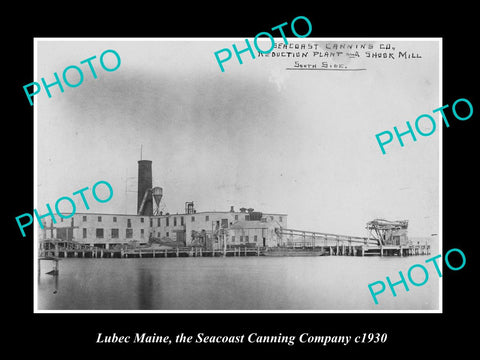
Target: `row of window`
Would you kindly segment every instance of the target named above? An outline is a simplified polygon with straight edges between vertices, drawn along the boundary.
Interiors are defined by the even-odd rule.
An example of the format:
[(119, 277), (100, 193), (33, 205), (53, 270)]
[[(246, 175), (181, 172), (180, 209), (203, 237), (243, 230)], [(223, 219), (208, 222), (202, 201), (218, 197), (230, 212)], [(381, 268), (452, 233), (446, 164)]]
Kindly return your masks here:
[[(247, 236), (241, 236), (243, 235), (239, 236), (240, 240), (240, 242), (244, 242), (244, 238), (245, 238), (245, 242), (247, 243), (249, 242), (249, 238), (248, 234)], [(256, 242), (257, 242), (258, 238), (257, 239), (257, 235), (254, 235), (253, 241)], [(231, 236), (231, 242), (235, 242), (235, 238), (236, 238), (235, 236)]]
[[(100, 238), (98, 239), (104, 238), (104, 234), (105, 232), (103, 228), (97, 228), (95, 229), (96, 233), (96, 238)], [(113, 238), (119, 238), (119, 229), (113, 228), (115, 229), (110, 229), (111, 232), (110, 237)], [(133, 229), (129, 228), (125, 229), (125, 237), (128, 238), (132, 238), (133, 236)], [(87, 229), (83, 228), (82, 236), (84, 239), (87, 238)], [(145, 234), (144, 229), (140, 229), (141, 232), (140, 235), (143, 239)]]
[[(165, 221), (165, 226), (170, 226), (170, 218), (166, 216)], [(184, 227), (184, 218), (182, 215), (180, 218), (180, 225)], [(177, 217), (173, 217), (173, 226), (177, 226)], [(157, 218), (157, 226), (161, 228), (161, 218)], [(131, 219), (127, 219), (127, 227), (132, 227), (131, 223)], [(205, 220), (206, 222), (210, 221), (209, 215), (205, 215)], [(102, 222), (102, 216), (98, 216), (97, 218), (97, 222)], [(87, 220), (87, 216), (83, 216), (81, 221), (86, 222)], [(191, 222), (195, 222), (195, 216), (191, 216)], [(153, 219), (150, 219), (150, 227), (153, 227)], [(117, 218), (115, 215), (113, 218), (113, 222), (117, 222)], [(281, 215), (279, 218), (279, 222), (283, 222), (283, 218)], [(144, 223), (144, 219), (143, 217), (139, 219), (141, 223)], [(235, 215), (235, 220), (239, 220), (239, 215)], [(275, 218), (272, 216), (270, 216), (271, 220)], [(63, 221), (63, 217), (61, 220)]]
[[(132, 227), (131, 224), (131, 219), (127, 219), (127, 227)], [(97, 216), (97, 222), (102, 222), (102, 216)], [(84, 215), (82, 218), (82, 221), (85, 222), (87, 221), (87, 216)], [(113, 222), (117, 222), (117, 217), (115, 216), (113, 216)], [(141, 223), (144, 223), (144, 218), (140, 218)]]
[[(96, 228), (96, 238), (99, 239), (105, 238), (104, 237), (105, 232), (103, 228)], [(110, 236), (112, 239), (119, 238), (119, 229), (113, 228), (115, 229), (111, 229), (111, 233)], [(126, 233), (124, 234), (127, 239), (133, 237), (133, 229), (125, 229)], [(244, 242), (249, 243), (249, 235), (243, 236), (239, 236), (240, 243)], [(84, 239), (87, 238), (87, 229), (83, 227), (83, 231), (82, 235)], [(140, 238), (144, 238), (145, 234), (144, 229), (140, 229)], [(257, 235), (254, 235), (253, 239), (254, 243), (258, 241)], [(231, 242), (235, 242), (236, 238), (235, 236), (231, 236)], [(169, 237), (169, 232), (166, 232), (166, 237)], [(160, 237), (160, 233), (158, 231), (157, 236)]]
[[(96, 228), (96, 238), (100, 239), (104, 238), (104, 236), (105, 232), (103, 228)], [(113, 228), (115, 229), (111, 229), (111, 233), (110, 236), (112, 239), (117, 238), (119, 238), (119, 229)], [(133, 236), (133, 229), (129, 228), (131, 229), (125, 229), (125, 237), (128, 238), (132, 238)], [(85, 240), (87, 237), (87, 229), (83, 227), (83, 230), (82, 235)], [(145, 234), (144, 229), (140, 229), (140, 238), (144, 238)], [(159, 237), (162, 235), (158, 231), (157, 236)], [(169, 232), (166, 232), (166, 237), (169, 237)]]
[[(170, 226), (170, 218), (166, 217), (168, 218), (165, 218), (165, 226)], [(173, 226), (177, 226), (178, 225), (177, 221), (177, 217), (173, 217)], [(184, 224), (184, 218), (182, 215), (180, 218), (180, 225), (183, 226)], [(127, 219), (127, 227), (132, 227), (131, 223), (131, 219)], [(161, 219), (157, 217), (157, 226), (160, 227), (161, 225)], [(102, 216), (98, 216), (97, 218), (97, 222), (102, 222)], [(87, 220), (87, 216), (83, 216), (81, 221), (86, 222)], [(150, 219), (150, 227), (153, 227), (153, 219)], [(140, 220), (141, 223), (144, 223), (145, 218), (141, 217)], [(113, 222), (117, 222), (117, 218), (115, 215), (113, 218)], [(192, 222), (196, 221), (194, 216), (192, 216), (192, 217)]]
[[(100, 239), (104, 238), (105, 232), (103, 228), (96, 228), (96, 238)], [(112, 239), (119, 238), (119, 229), (115, 228), (110, 229), (111, 233), (110, 236)], [(129, 228), (130, 229), (125, 229), (125, 236), (127, 239), (133, 237), (133, 229)], [(244, 236), (240, 235), (239, 238), (240, 242), (244, 242), (249, 243), (249, 235)], [(83, 228), (82, 235), (84, 239), (87, 238), (87, 229)], [(145, 233), (144, 229), (140, 229), (140, 237), (144, 239)], [(233, 235), (231, 238), (231, 242), (235, 243), (236, 237)], [(257, 235), (254, 235), (253, 239), (254, 243), (258, 241)], [(167, 232), (165, 236), (169, 237), (169, 232)], [(158, 231), (157, 236), (160, 237), (160, 233)]]

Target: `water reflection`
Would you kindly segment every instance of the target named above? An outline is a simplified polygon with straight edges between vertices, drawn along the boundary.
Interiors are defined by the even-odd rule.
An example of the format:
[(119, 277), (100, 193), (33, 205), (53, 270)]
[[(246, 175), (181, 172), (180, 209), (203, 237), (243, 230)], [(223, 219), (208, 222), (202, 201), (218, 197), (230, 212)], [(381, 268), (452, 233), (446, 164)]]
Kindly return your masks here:
[(152, 301), (154, 293), (153, 279), (151, 271), (141, 267), (138, 271), (137, 291), (138, 297), (138, 309), (143, 310), (153, 309), (153, 301)]
[(54, 275), (53, 274), (55, 286), (54, 289), (53, 294), (57, 294), (58, 290), (59, 279), (59, 275), (58, 273)]
[[(38, 262), (38, 277), (37, 279), (39, 287), (43, 281), (51, 288), (53, 287), (52, 293), (57, 295), (59, 286), (59, 260), (53, 259), (40, 259)], [(54, 265), (52, 269), (44, 273), (48, 277), (44, 278), (42, 275), (42, 272), (49, 268), (50, 264)]]
[[(400, 292), (395, 298), (389, 293), (382, 294), (379, 305), (375, 305), (367, 286), (371, 282), (395, 275), (400, 270), (406, 271), (411, 265), (423, 263), (428, 257), (423, 256), (371, 258), (332, 256), (331, 257), (277, 258), (249, 257), (223, 258), (111, 259), (62, 259), (59, 274), (55, 276), (45, 274), (52, 268), (47, 262), (43, 262), (38, 284), (38, 309), (49, 310), (398, 310), (434, 310), (439, 308), (439, 279), (431, 274), (428, 283), (420, 287), (411, 288), (409, 292)], [(62, 288), (60, 292), (60, 276)]]

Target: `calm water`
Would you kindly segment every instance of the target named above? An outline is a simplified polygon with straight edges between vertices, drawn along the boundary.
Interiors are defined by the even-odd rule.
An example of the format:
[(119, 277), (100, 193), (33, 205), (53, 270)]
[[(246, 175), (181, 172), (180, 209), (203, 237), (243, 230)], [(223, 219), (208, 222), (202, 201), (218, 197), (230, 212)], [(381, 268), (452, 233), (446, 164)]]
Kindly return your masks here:
[[(59, 278), (44, 274), (53, 268), (53, 263), (43, 261), (38, 286), (38, 309), (44, 310), (239, 310), (434, 310), (439, 308), (439, 280), (431, 263), (427, 265), (423, 262), (430, 256), (393, 257), (290, 257), (272, 258), (266, 257), (119, 259), (61, 259)], [(402, 285), (397, 286), (397, 297), (393, 297), (389, 289), (379, 296), (379, 305), (375, 305), (368, 289), (367, 284), (390, 276), (393, 282), (399, 279), (398, 271), (402, 270), (405, 275), (412, 264), (425, 264), (431, 275), (427, 283), (420, 287), (410, 286), (410, 291), (406, 292)], [(420, 269), (411, 274), (417, 282), (423, 281), (424, 276)]]

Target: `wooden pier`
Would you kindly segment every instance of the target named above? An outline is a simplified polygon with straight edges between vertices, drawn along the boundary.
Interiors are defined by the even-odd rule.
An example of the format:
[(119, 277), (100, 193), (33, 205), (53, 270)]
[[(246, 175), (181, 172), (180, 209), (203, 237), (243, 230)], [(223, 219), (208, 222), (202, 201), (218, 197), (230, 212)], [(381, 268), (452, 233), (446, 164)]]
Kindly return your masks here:
[(129, 247), (125, 246), (108, 249), (83, 244), (73, 241), (68, 241), (53, 239), (49, 239), (40, 241), (39, 257), (42, 259), (65, 258), (160, 258), (183, 257), (206, 257), (239, 256), (262, 256), (266, 250), (264, 247), (250, 247), (246, 246), (222, 249), (206, 249), (197, 246), (187, 247), (165, 247), (161, 248), (157, 247)]
[(422, 244), (394, 245), (380, 245), (378, 241), (374, 238), (351, 236), (317, 232), (280, 228), (277, 234), (281, 239), (281, 246), (289, 248), (309, 248), (324, 252), (324, 255), (337, 256), (398, 256), (421, 255), (430, 255), (430, 245), (426, 243)]
[(52, 256), (40, 256), (38, 259), (38, 277), (40, 277), (41, 273), (41, 261), (53, 261), (53, 269), (50, 271), (46, 273), (50, 275), (57, 276), (59, 273), (59, 263), (60, 259), (58, 257)]
[(404, 246), (381, 246), (372, 239), (351, 237), (343, 238), (337, 235), (319, 236), (320, 233), (313, 233), (301, 232), (302, 241), (294, 241), (294, 233), (288, 233), (292, 237), (275, 248), (243, 246), (229, 247), (218, 249), (206, 249), (198, 246), (186, 247), (130, 247), (124, 246), (107, 249), (83, 244), (73, 241), (67, 241), (55, 239), (40, 240), (39, 260), (53, 260), (63, 258), (167, 258), (190, 257), (225, 257), (248, 256), (397, 256), (430, 255), (430, 244), (420, 244)]

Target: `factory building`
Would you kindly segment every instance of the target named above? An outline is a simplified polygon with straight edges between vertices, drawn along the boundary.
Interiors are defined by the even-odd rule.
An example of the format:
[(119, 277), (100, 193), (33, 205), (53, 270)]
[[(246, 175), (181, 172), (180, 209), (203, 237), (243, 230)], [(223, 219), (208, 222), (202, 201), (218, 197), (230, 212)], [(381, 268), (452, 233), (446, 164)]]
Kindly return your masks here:
[(151, 160), (139, 160), (138, 165), (138, 181), (137, 214), (76, 213), (69, 219), (61, 219), (53, 224), (51, 218), (43, 218), (43, 228), (40, 233), (41, 239), (57, 239), (67, 241), (72, 241), (108, 249), (127, 246), (155, 246), (155, 244), (170, 244), (174, 246), (201, 246), (207, 249), (218, 248), (225, 246), (231, 247), (244, 246), (277, 246), (279, 240), (275, 230), (287, 226), (287, 214), (279, 214), (255, 212), (252, 208), (240, 208), (237, 212), (232, 205), (229, 211), (214, 211), (196, 212), (193, 202), (185, 202), (185, 212), (181, 214), (163, 214), (160, 210), (160, 202), (164, 191), (158, 187), (152, 188), (152, 173)]
[(180, 246), (203, 246), (207, 248), (220, 248), (223, 240), (230, 246), (248, 245), (269, 246), (276, 246), (274, 229), (286, 226), (287, 214), (262, 214), (261, 220), (249, 220), (250, 214), (246, 212), (224, 211), (226, 212), (215, 211), (213, 212), (197, 212), (188, 214), (162, 215), (152, 216), (117, 214), (91, 213), (76, 213), (71, 219), (62, 219), (54, 225), (49, 217), (44, 219), (44, 228), (41, 232), (41, 239), (58, 239), (66, 241), (74, 241), (108, 249), (128, 245), (141, 246), (155, 243), (170, 242), (176, 243)]
[(51, 218), (44, 218), (44, 228), (41, 233), (41, 238), (46, 239), (57, 239), (67, 241), (75, 241), (81, 243), (99, 247), (108, 248), (130, 244), (144, 244), (148, 243), (149, 233), (149, 218), (145, 216), (118, 214), (90, 213), (75, 213), (73, 217), (69, 219), (60, 219), (60, 221), (53, 225)]

